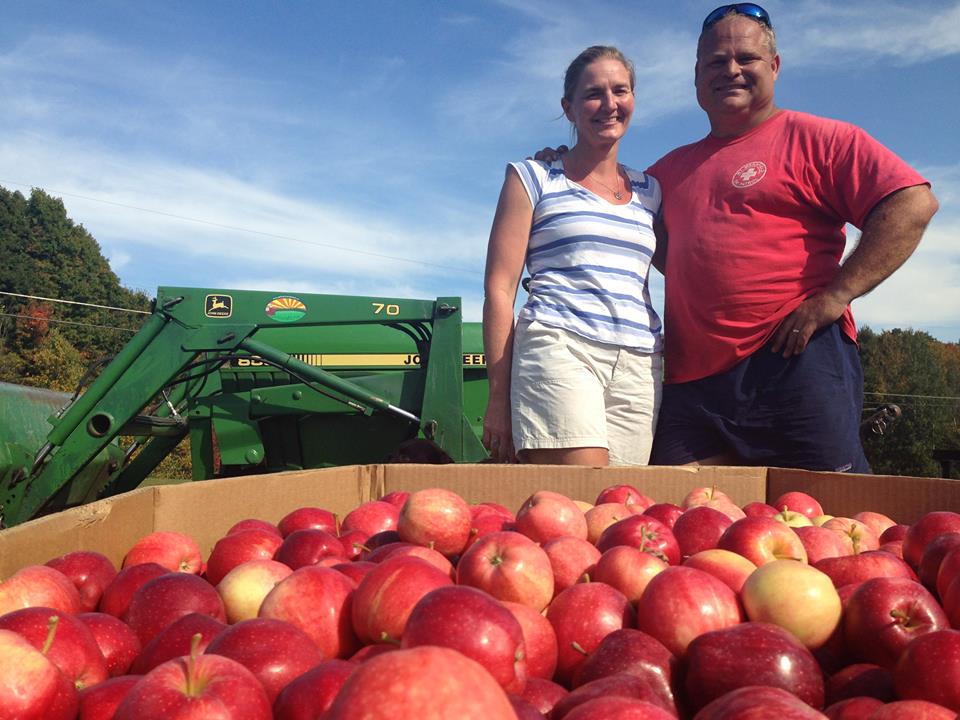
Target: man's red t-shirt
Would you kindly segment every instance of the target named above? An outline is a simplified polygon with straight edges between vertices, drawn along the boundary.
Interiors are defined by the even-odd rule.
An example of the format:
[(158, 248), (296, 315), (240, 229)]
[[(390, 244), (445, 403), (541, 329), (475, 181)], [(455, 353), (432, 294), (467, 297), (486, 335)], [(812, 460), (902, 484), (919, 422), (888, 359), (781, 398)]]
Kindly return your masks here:
[[(804, 300), (829, 284), (838, 272), (845, 243), (844, 223), (860, 227), (874, 205), (895, 190), (926, 183), (925, 179), (893, 153), (854, 125), (784, 109), (743, 135), (729, 138), (708, 137), (670, 152), (646, 171), (658, 179), (663, 191), (662, 216), (668, 234), (665, 313), (665, 367), (667, 383), (687, 382), (726, 371), (764, 345), (781, 321)], [(842, 330), (855, 341), (856, 330), (849, 306), (841, 320)]]

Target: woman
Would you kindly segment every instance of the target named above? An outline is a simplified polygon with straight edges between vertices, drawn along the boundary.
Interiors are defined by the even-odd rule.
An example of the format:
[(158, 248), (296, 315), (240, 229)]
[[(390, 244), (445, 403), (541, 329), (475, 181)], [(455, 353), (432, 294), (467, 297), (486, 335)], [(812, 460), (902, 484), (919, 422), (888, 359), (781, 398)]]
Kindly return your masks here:
[[(484, 422), (483, 442), (495, 460), (551, 464), (626, 465), (647, 463), (660, 400), (661, 322), (651, 305), (647, 285), (648, 269), (655, 246), (653, 222), (659, 210), (660, 192), (656, 179), (618, 164), (617, 153), (634, 109), (634, 66), (614, 47), (594, 46), (581, 53), (567, 69), (561, 105), (577, 136), (574, 147), (554, 163), (527, 161), (509, 164), (490, 236), (485, 280), (484, 337), (490, 395)], [(516, 290), (525, 264), (531, 277), (529, 296), (514, 327)]]

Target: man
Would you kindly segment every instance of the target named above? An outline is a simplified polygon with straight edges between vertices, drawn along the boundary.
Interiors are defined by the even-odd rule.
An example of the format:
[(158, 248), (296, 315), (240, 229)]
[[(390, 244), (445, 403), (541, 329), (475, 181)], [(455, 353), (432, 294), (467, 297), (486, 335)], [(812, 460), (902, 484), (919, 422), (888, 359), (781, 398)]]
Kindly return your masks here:
[[(698, 101), (708, 117), (712, 132), (702, 140), (671, 152), (647, 170), (661, 182), (663, 201), (657, 254), (665, 277), (665, 386), (651, 463), (772, 465), (816, 470), (870, 472), (858, 435), (864, 387), (849, 302), (876, 287), (911, 255), (938, 206), (926, 180), (885, 148), (853, 125), (777, 108), (773, 90), (781, 66), (770, 16), (758, 4), (740, 3), (719, 8), (706, 17), (698, 43), (695, 81)], [(847, 222), (863, 230), (857, 248), (841, 266)]]

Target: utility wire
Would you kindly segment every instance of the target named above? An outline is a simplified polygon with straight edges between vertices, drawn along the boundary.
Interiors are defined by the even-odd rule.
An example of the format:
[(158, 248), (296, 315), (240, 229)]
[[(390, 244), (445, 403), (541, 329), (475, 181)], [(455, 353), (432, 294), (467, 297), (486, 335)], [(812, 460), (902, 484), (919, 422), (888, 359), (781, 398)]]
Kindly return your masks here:
[(75, 305), (134, 313), (150, 315), (151, 313), (147, 311), (125, 308), (68, 300), (23, 294), (10, 292), (0, 291), (0, 295), (4, 295), (37, 300)]
[[(199, 224), (272, 238), (295, 242), (318, 247), (328, 248), (361, 255), (443, 269), (474, 274), (483, 274), (479, 270), (447, 265), (369, 251), (332, 244), (306, 240), (300, 238), (240, 227), (148, 208), (140, 207), (94, 197), (66, 192), (47, 187), (44, 192), (52, 194), (80, 199), (153, 214)], [(24, 187), (36, 187), (25, 183), (0, 180), (0, 184)]]
[(881, 392), (864, 392), (865, 395), (890, 396), (898, 397), (922, 399), (941, 400), (956, 401), (960, 400), (960, 397), (952, 396), (941, 396), (925, 395), (901, 393)]
[(124, 328), (117, 326), (97, 324), (74, 321), (62, 320), (50, 318), (38, 318), (34, 316), (21, 314), (15, 314), (0, 312), (0, 316), (6, 317), (26, 319), (36, 321), (48, 322), (66, 324), (107, 329), (112, 329), (125, 332), (134, 333), (139, 331), (136, 329)]

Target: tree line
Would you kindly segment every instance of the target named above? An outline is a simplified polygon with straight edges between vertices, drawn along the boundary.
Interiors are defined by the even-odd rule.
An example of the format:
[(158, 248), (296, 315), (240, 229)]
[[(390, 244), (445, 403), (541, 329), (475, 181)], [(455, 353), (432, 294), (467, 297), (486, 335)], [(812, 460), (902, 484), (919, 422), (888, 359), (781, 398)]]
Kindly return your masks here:
[[(145, 293), (123, 287), (94, 237), (81, 225), (75, 224), (68, 216), (62, 200), (35, 188), (28, 196), (0, 187), (0, 293), (0, 303), (0, 381), (73, 392), (90, 367), (118, 352), (143, 321), (145, 315), (24, 298), (19, 296), (47, 297), (134, 310), (150, 310), (150, 299)], [(860, 333), (867, 415), (886, 405), (897, 405), (901, 415), (880, 434), (867, 432), (864, 445), (875, 473), (934, 477), (941, 474), (940, 464), (934, 460), (934, 451), (960, 451), (960, 344), (942, 342), (926, 333), (905, 328), (876, 332), (865, 326)], [(960, 478), (960, 461), (951, 474)]]

